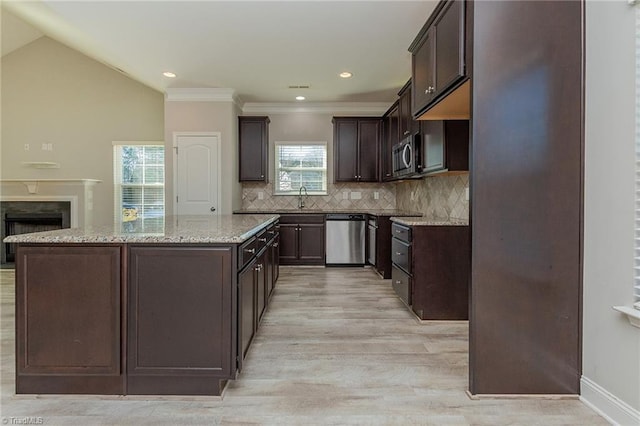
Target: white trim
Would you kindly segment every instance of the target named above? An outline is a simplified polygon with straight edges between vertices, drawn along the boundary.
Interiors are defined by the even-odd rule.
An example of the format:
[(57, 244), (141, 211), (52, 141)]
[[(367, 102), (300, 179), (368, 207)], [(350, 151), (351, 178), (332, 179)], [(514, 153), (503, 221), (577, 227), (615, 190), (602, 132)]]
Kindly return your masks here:
[(585, 404), (612, 424), (623, 425), (636, 425), (640, 424), (640, 412), (618, 398), (585, 376), (581, 376), (581, 393), (580, 400)]
[(382, 116), (389, 108), (392, 102), (328, 102), (306, 103), (291, 103), (287, 102), (277, 103), (256, 103), (246, 102), (242, 108), (243, 114), (294, 113), (320, 113), (339, 114), (373, 116)]
[(78, 196), (2, 196), (0, 199), (1, 202), (24, 201), (33, 201), (44, 202), (48, 201), (63, 202), (70, 201), (70, 224), (71, 228), (78, 228)]
[[(178, 132), (173, 132), (172, 143), (172, 149), (175, 150), (177, 146), (177, 139), (181, 136), (206, 136), (208, 137), (213, 136), (217, 137), (217, 154), (218, 163), (215, 165), (217, 174), (216, 205), (218, 214), (220, 214), (221, 210), (221, 144), (222, 146), (221, 132), (204, 132), (182, 131)], [(172, 152), (173, 162), (173, 168), (172, 172), (173, 176), (173, 198), (172, 202), (173, 208), (173, 214), (177, 216), (178, 213), (176, 200), (178, 187), (178, 182), (177, 165), (178, 159), (174, 152)]]
[(135, 146), (152, 145), (164, 146), (166, 142), (162, 141), (112, 141), (112, 145), (115, 146), (127, 146), (131, 145)]
[(208, 102), (232, 102), (240, 105), (240, 101), (234, 89), (228, 88), (166, 88), (165, 99), (167, 101), (185, 101)]

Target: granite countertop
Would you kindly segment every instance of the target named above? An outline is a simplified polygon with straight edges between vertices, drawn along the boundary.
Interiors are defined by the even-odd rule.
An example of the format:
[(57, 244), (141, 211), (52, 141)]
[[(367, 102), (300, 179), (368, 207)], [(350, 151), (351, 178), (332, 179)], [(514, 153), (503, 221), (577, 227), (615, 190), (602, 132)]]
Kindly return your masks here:
[(284, 209), (262, 210), (238, 210), (233, 213), (240, 214), (321, 214), (344, 213), (348, 214), (353, 213), (368, 214), (376, 216), (415, 216), (420, 217), (423, 213), (391, 209), (310, 209), (304, 208), (302, 209)]
[(35, 233), (15, 235), (5, 238), (3, 242), (14, 243), (180, 243), (189, 244), (212, 243), (241, 243), (278, 218), (278, 214), (251, 214), (253, 215), (185, 216), (168, 216), (164, 218), (140, 219), (134, 221), (107, 225), (65, 229)]
[(391, 217), (391, 221), (404, 225), (409, 226), (468, 226), (469, 224), (468, 220), (458, 219), (429, 218), (427, 217), (410, 218), (402, 217)]

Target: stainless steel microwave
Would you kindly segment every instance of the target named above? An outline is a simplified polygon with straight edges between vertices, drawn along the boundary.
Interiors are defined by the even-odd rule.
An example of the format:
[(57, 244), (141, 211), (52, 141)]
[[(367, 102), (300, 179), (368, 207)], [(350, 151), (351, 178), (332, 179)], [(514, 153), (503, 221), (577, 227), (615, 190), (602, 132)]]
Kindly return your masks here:
[(409, 177), (420, 171), (418, 158), (419, 152), (419, 135), (410, 135), (393, 146), (392, 152), (393, 174), (394, 177)]

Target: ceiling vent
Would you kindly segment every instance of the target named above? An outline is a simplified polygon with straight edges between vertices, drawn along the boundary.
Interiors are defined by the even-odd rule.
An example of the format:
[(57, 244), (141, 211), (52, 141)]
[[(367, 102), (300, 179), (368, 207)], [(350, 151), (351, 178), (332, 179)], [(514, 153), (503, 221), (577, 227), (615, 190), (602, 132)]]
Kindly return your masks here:
[(291, 89), (308, 89), (311, 87), (308, 85), (289, 85), (288, 88)]

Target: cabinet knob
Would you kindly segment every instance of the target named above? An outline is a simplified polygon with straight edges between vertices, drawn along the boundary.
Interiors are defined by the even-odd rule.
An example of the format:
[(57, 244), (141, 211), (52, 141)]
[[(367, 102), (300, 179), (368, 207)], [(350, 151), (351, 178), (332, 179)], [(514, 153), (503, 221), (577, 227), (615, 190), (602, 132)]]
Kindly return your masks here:
[(215, 212), (216, 210), (216, 208), (215, 207), (211, 207), (210, 210), (211, 212)]
[(251, 248), (253, 249), (245, 249), (244, 248), (245, 252), (254, 254), (255, 252), (255, 248)]
[(389, 173), (387, 173), (386, 176), (389, 177), (392, 175)]
[(274, 247), (278, 247), (279, 245), (279, 243), (274, 243), (273, 245)]
[(261, 178), (264, 178), (264, 175), (261, 175)]

